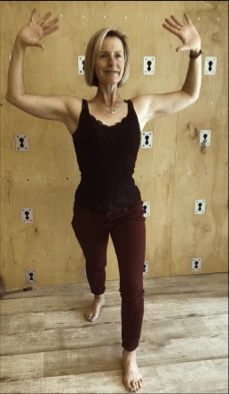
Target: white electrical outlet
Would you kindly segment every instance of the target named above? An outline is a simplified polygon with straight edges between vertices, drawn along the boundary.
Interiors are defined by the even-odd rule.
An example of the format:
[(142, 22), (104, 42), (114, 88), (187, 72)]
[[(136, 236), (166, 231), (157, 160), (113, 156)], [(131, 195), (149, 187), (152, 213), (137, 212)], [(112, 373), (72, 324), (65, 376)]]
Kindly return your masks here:
[(22, 208), (21, 211), (21, 222), (24, 223), (33, 223), (33, 212), (32, 208)]
[(149, 270), (149, 262), (147, 261), (145, 261), (143, 271), (143, 275), (144, 275), (148, 274)]
[(202, 259), (200, 258), (193, 258), (192, 261), (192, 272), (196, 272), (199, 271), (197, 272), (201, 271), (201, 265)]
[(207, 75), (215, 75), (216, 73), (217, 57), (206, 57), (205, 59), (205, 63), (204, 74)]
[(79, 75), (83, 75), (84, 73), (84, 68), (85, 56), (79, 56), (78, 59), (78, 73)]
[(19, 151), (28, 151), (28, 135), (24, 134), (16, 134), (15, 136), (16, 150)]
[(155, 57), (153, 56), (147, 56), (145, 57), (144, 58), (143, 67), (143, 71), (144, 75), (154, 75), (155, 73)]
[(196, 200), (195, 203), (195, 214), (204, 214), (205, 212), (206, 205), (206, 201), (204, 200)]
[(200, 146), (210, 146), (211, 130), (200, 130)]
[(153, 144), (153, 132), (151, 131), (145, 131), (141, 132), (141, 148), (148, 149), (152, 148)]
[(36, 283), (36, 271), (34, 270), (30, 270), (26, 271), (26, 283)]

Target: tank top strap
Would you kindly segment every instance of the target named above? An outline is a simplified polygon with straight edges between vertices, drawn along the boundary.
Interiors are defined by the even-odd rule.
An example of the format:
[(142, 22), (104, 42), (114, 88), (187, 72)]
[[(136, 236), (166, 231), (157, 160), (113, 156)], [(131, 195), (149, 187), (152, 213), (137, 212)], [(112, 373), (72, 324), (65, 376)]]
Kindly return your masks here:
[(87, 119), (89, 114), (89, 110), (87, 101), (86, 99), (82, 99), (82, 104), (80, 118), (85, 119)]
[(129, 112), (132, 112), (133, 114), (134, 109), (132, 101), (129, 99), (125, 100), (124, 98), (124, 101), (128, 104), (128, 108)]
[(88, 109), (87, 100), (86, 99), (82, 99), (82, 110), (86, 111), (85, 110), (87, 111)]
[(127, 99), (129, 100), (123, 100), (128, 103), (128, 114), (129, 120), (131, 120), (137, 128), (138, 131), (141, 132), (141, 129), (138, 117), (134, 107), (133, 103), (131, 99)]
[(129, 115), (135, 118), (137, 117), (135, 116), (137, 116), (134, 108), (133, 103), (131, 99), (127, 99), (129, 100), (123, 100), (128, 103), (128, 111)]

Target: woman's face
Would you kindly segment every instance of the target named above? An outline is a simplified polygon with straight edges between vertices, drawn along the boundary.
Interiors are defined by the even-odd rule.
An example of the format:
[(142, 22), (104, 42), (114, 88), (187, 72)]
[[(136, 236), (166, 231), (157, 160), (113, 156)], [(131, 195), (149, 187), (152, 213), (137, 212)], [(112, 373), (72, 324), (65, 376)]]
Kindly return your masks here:
[(99, 84), (105, 85), (109, 85), (118, 84), (122, 77), (124, 70), (125, 61), (124, 56), (124, 50), (122, 42), (119, 38), (115, 37), (106, 37), (103, 41), (102, 46), (95, 63), (95, 72), (99, 82)]

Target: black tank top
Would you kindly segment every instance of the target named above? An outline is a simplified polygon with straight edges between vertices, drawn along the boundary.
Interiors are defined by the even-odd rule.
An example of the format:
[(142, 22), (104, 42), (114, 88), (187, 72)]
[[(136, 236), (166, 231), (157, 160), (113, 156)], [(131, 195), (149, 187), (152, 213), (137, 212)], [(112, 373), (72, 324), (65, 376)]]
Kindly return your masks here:
[(90, 114), (87, 101), (83, 99), (81, 112), (77, 129), (72, 135), (78, 164), (81, 172), (81, 181), (75, 193), (75, 199), (85, 206), (96, 211), (105, 212), (120, 210), (130, 206), (141, 200), (141, 194), (132, 177), (134, 170), (138, 152), (140, 145), (141, 133), (138, 119), (131, 100), (125, 100), (128, 105), (128, 114), (121, 121), (111, 126), (107, 126)]

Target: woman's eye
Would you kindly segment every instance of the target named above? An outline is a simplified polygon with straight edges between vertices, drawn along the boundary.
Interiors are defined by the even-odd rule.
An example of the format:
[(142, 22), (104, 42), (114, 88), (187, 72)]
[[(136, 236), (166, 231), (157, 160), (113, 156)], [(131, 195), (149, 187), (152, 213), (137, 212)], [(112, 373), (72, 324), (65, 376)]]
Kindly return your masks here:
[[(102, 54), (98, 57), (103, 58), (104, 58), (108, 55), (105, 54)], [(118, 58), (122, 57), (122, 55), (120, 54), (116, 54), (115, 57)]]

